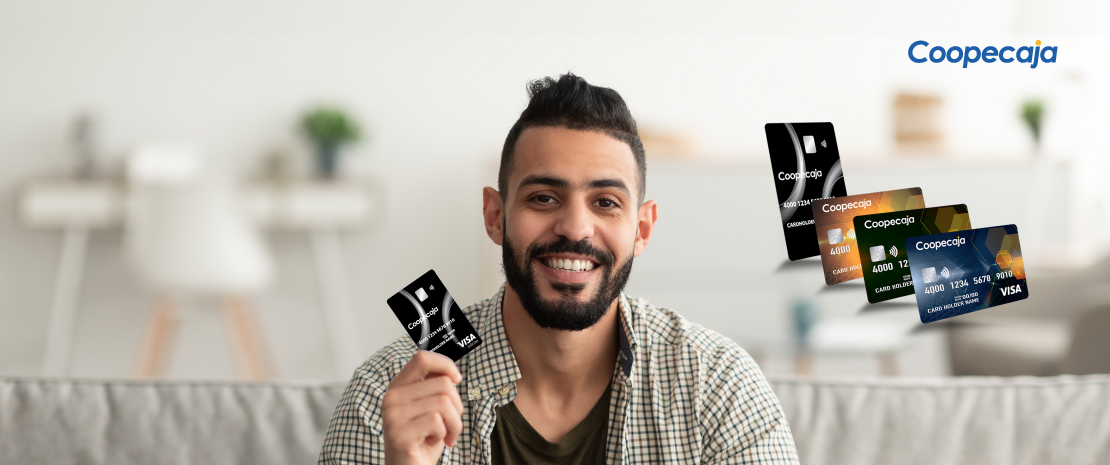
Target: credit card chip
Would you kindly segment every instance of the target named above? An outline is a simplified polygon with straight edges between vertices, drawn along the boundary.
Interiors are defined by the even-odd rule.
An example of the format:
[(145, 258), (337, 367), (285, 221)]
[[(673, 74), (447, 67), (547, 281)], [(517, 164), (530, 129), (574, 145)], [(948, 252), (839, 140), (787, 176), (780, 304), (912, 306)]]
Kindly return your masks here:
[(886, 255), (884, 246), (880, 245), (878, 246), (870, 247), (869, 249), (872, 262), (878, 262), (886, 260)]
[(937, 273), (935, 267), (922, 268), (922, 277), (925, 284), (938, 282)]

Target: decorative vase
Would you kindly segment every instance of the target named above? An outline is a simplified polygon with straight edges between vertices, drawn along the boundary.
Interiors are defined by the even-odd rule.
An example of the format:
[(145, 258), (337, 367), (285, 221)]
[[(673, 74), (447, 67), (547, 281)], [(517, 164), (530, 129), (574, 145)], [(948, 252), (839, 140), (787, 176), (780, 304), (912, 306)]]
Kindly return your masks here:
[(338, 173), (339, 158), (340, 154), (338, 144), (320, 144), (317, 148), (317, 172), (318, 176), (324, 179), (331, 180), (336, 178)]

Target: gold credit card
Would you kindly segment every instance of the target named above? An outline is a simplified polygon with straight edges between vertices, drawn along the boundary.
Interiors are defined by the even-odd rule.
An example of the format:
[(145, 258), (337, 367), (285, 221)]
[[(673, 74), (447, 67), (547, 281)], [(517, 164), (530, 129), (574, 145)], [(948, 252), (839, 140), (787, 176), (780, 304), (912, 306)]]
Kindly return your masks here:
[(826, 283), (830, 285), (861, 278), (863, 274), (857, 248), (856, 233), (853, 220), (855, 216), (923, 208), (924, 204), (921, 188), (907, 188), (896, 190), (847, 196), (815, 201), (811, 204)]

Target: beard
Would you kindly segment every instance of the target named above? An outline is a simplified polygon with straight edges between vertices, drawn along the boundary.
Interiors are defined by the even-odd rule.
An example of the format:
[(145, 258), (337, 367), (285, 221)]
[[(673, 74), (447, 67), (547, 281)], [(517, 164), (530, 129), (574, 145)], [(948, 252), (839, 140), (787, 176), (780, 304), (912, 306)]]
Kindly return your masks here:
[[(586, 240), (574, 241), (561, 237), (556, 241), (544, 244), (532, 244), (520, 257), (505, 233), (502, 249), (503, 270), (508, 284), (519, 297), (526, 312), (535, 323), (542, 328), (569, 331), (580, 331), (593, 326), (607, 313), (613, 301), (620, 295), (630, 275), (633, 261), (632, 254), (622, 263), (615, 267), (616, 259), (612, 252), (599, 249), (589, 244)], [(593, 297), (583, 302), (578, 298), (588, 283), (549, 283), (560, 295), (559, 299), (551, 300), (542, 297), (535, 273), (534, 266), (539, 256), (556, 253), (574, 253), (591, 257), (602, 267), (603, 273), (599, 288)]]

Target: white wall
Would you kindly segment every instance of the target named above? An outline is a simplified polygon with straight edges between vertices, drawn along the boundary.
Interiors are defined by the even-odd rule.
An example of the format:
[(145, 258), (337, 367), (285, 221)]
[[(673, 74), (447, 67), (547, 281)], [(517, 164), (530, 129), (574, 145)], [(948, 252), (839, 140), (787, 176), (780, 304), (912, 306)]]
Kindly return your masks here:
[[(834, 121), (846, 166), (891, 157), (890, 110), (894, 91), (929, 90), (944, 95), (950, 157), (993, 159), (1026, 156), (1030, 141), (1014, 115), (1019, 101), (1029, 95), (1046, 95), (1052, 112), (1044, 144), (1052, 157), (1075, 158), (1085, 174), (1104, 169), (1106, 149), (1076, 136), (1106, 133), (1107, 74), (1100, 62), (1109, 42), (1096, 36), (1106, 15), (1079, 1), (1052, 7), (1003, 1), (896, 6), (889, 2), (724, 3), (630, 2), (297, 2), (0, 2), (0, 194), (10, 201), (0, 201), (0, 375), (37, 373), (60, 240), (59, 234), (24, 231), (14, 224), (10, 199), (17, 185), (30, 177), (62, 173), (72, 164), (65, 143), (68, 122), (78, 111), (91, 110), (101, 118), (104, 151), (115, 158), (142, 141), (192, 144), (247, 172), (263, 154), (278, 150), (300, 155), (308, 152), (294, 132), (297, 113), (315, 102), (336, 102), (350, 108), (368, 128), (369, 140), (353, 150), (349, 171), (385, 184), (389, 215), (381, 229), (347, 236), (346, 250), (366, 354), (401, 333), (382, 301), (423, 270), (435, 267), (462, 303), (479, 300), (484, 293), (482, 273), (475, 271), (486, 258), (479, 215), (481, 185), (494, 184), (488, 166), (527, 99), (522, 88), (528, 79), (572, 70), (594, 83), (619, 90), (643, 126), (691, 134), (707, 157), (761, 163), (766, 156), (762, 125), (770, 121)], [(119, 233), (104, 233), (94, 237), (83, 295), (73, 374), (125, 377), (138, 343), (148, 301), (119, 260)], [(278, 290), (260, 299), (264, 322), (284, 377), (331, 377), (306, 239), (293, 234), (271, 237), (282, 270)], [(1025, 44), (1037, 39), (1062, 47), (1059, 63), (1031, 70), (1016, 66), (952, 66), (910, 63), (904, 53), (917, 38), (946, 45)], [(214, 314), (199, 309), (187, 317), (173, 376), (230, 376)], [(1103, 196), (1077, 196), (1102, 209), (1110, 208)], [(1078, 186), (1095, 191), (1095, 178), (1086, 178)], [(1092, 232), (1090, 242), (1100, 244), (1104, 237)]]

